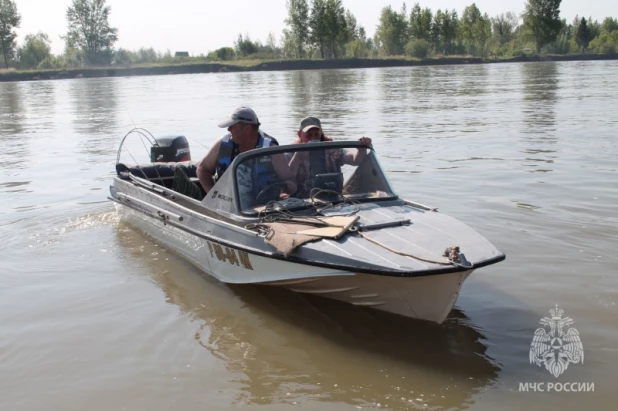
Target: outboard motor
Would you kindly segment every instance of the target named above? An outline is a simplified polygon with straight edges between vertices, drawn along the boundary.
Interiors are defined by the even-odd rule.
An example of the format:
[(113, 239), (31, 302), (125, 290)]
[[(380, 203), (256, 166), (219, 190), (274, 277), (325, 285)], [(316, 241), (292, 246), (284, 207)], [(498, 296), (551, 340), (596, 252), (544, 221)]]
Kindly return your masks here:
[(188, 140), (183, 136), (164, 136), (156, 139), (156, 145), (151, 146), (151, 162), (179, 162), (191, 160), (190, 150)]

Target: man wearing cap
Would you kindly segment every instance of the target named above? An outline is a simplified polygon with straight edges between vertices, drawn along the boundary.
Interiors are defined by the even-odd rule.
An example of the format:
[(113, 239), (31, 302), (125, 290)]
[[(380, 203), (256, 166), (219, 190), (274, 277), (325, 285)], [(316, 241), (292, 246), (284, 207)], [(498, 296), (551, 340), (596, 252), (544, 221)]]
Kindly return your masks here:
[[(324, 165), (328, 173), (340, 173), (342, 164), (358, 165), (366, 158), (367, 152), (366, 147), (352, 152), (341, 149), (332, 149), (324, 150)], [(322, 130), (321, 121), (315, 117), (306, 117), (301, 120), (297, 134), (298, 138), (291, 144), (302, 144), (317, 141), (322, 141), (324, 142), (333, 141), (331, 137), (325, 135)], [(298, 196), (307, 195), (310, 189), (307, 185), (310, 173), (310, 165), (309, 152), (303, 151), (294, 153), (289, 162), (290, 168), (296, 176), (296, 182), (297, 186), (305, 190), (297, 193)], [(371, 146), (372, 142), (371, 138), (362, 136), (359, 140), (366, 146)]]
[[(219, 123), (217, 127), (227, 128), (228, 133), (216, 141), (197, 167), (197, 176), (205, 193), (213, 187), (215, 183), (223, 174), (237, 155), (253, 149), (278, 145), (277, 140), (259, 129), (260, 123), (256, 114), (250, 107), (238, 107), (230, 116)], [(272, 156), (273, 168), (282, 179), (291, 179), (293, 175), (283, 156)]]
[[(332, 141), (331, 137), (325, 135), (322, 130), (321, 121), (315, 117), (306, 117), (301, 120), (299, 129), (297, 133), (298, 138), (291, 144), (296, 144), (307, 143), (311, 141)], [(342, 164), (356, 165), (360, 164), (365, 158), (367, 151), (366, 149), (360, 149), (354, 152), (344, 151), (336, 153), (335, 150), (328, 150), (330, 161), (337, 160), (339, 168)], [(367, 137), (362, 137), (358, 140), (366, 146), (371, 146), (372, 142), (371, 138)], [(294, 171), (297, 167), (296, 162), (301, 160), (297, 158), (294, 162), (290, 161), (290, 166)]]
[[(315, 117), (306, 117), (301, 120), (299, 128), (297, 132), (297, 138), (291, 143), (293, 144), (306, 143), (312, 140), (327, 141), (332, 141), (331, 137), (325, 135), (322, 131), (321, 121)], [(320, 132), (316, 131), (309, 133), (309, 131), (314, 129), (318, 130)]]

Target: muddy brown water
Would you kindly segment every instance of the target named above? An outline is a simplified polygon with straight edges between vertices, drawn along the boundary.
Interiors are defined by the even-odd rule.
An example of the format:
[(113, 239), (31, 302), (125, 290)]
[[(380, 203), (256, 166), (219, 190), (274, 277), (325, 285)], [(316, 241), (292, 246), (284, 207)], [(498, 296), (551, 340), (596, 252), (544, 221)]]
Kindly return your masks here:
[[(618, 61), (608, 61), (212, 74), (0, 83), (0, 410), (159, 410), (296, 409), (345, 410), (471, 409), (614, 410), (618, 404), (615, 386), (618, 364), (618, 254), (618, 160)], [(216, 281), (123, 221), (122, 214), (106, 199), (120, 140), (135, 125), (158, 135), (179, 133), (188, 137), (196, 160), (222, 131), (214, 124), (240, 103), (254, 107), (266, 131), (285, 143), (292, 141), (299, 120), (307, 114), (321, 117), (326, 132), (337, 139), (369, 136), (396, 191), (405, 198), (434, 206), (478, 230), (508, 255), (503, 263), (477, 270), (465, 284), (455, 308), (444, 325), (437, 326), (277, 289), (251, 286), (227, 286)], [(572, 364), (557, 378), (529, 361), (530, 343), (542, 317), (557, 304), (573, 319), (585, 352), (584, 363)], [(594, 384), (594, 391), (564, 392), (567, 383)], [(519, 389), (528, 382), (528, 393)]]

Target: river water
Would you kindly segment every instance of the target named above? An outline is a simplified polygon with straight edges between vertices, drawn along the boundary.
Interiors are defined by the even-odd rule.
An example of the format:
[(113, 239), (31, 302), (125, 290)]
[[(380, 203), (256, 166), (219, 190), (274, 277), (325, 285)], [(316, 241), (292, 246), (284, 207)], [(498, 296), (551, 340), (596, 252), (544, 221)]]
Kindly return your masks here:
[[(618, 372), (618, 160), (618, 61), (607, 61), (278, 72), (231, 73), (125, 78), (81, 79), (0, 84), (0, 410), (226, 410), (230, 408), (280, 410), (468, 409), (615, 410), (618, 404), (615, 382)], [(122, 214), (107, 199), (120, 139), (133, 127), (142, 127), (157, 135), (180, 133), (188, 137), (196, 160), (222, 132), (215, 124), (241, 103), (254, 107), (265, 130), (283, 143), (292, 142), (299, 120), (306, 115), (321, 116), (326, 133), (337, 139), (370, 136), (391, 181), (399, 196), (433, 206), (473, 227), (508, 255), (503, 263), (477, 270), (465, 284), (455, 309), (443, 325), (437, 326), (274, 289), (220, 284), (121, 220)], [(540, 321), (557, 303), (579, 332), (585, 354), (583, 363), (572, 364), (557, 378), (529, 361), (530, 344)], [(575, 389), (572, 382), (585, 384), (578, 392), (558, 392), (560, 386)], [(527, 393), (519, 388), (529, 382)]]

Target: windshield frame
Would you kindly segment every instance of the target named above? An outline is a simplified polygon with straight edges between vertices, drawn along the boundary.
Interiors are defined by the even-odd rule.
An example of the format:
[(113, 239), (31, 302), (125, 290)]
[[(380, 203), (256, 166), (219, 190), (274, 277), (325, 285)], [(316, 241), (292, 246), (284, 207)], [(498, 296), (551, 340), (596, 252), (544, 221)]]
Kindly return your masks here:
[[(333, 141), (317, 142), (309, 144), (291, 144), (252, 149), (236, 156), (229, 168), (232, 173), (232, 179), (235, 205), (240, 214), (246, 216), (254, 216), (259, 214), (255, 209), (243, 210), (241, 205), (239, 188), (236, 176), (238, 166), (244, 162), (253, 158), (271, 154), (288, 153), (298, 151), (308, 151), (330, 149), (350, 149), (366, 148), (369, 147), (356, 140), (348, 141)], [(358, 202), (371, 202), (392, 201), (400, 198), (393, 189), (391, 184), (380, 162), (373, 145), (369, 146), (377, 165), (378, 164), (385, 182), (393, 196), (366, 198), (354, 198), (353, 201)]]

